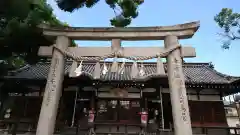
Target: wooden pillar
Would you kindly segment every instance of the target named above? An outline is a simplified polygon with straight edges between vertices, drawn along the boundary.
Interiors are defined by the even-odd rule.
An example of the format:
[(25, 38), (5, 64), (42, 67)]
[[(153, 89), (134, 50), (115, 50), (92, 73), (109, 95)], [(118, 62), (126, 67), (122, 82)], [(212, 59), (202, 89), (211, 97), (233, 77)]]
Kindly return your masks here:
[[(182, 66), (182, 60), (180, 54), (180, 49), (179, 49), (172, 51), (167, 57), (167, 66), (169, 86), (171, 99), (172, 108), (172, 112), (174, 125), (174, 134), (177, 135), (192, 135), (192, 131), (190, 117), (189, 112), (188, 101), (186, 93), (185, 83), (183, 71)], [(178, 45), (178, 38), (175, 36), (167, 36), (164, 41), (165, 47), (167, 48), (173, 46)]]
[[(64, 73), (65, 61), (63, 54), (56, 50), (53, 50), (53, 54), (51, 62), (51, 66), (50, 68), (46, 86), (42, 103), (41, 110), (38, 123), (36, 135), (53, 135), (55, 127), (55, 123), (57, 114), (58, 106), (62, 91), (62, 85), (64, 77)], [(70, 42), (68, 38), (64, 36), (58, 36), (56, 42), (57, 47), (58, 47), (65, 50), (68, 46)]]
[(164, 120), (164, 115), (163, 104), (162, 91), (162, 87), (159, 87), (159, 92), (160, 90), (159, 95), (160, 93), (159, 97), (160, 95), (160, 101), (161, 115), (161, 125), (162, 129), (165, 129), (165, 127), (164, 123), (165, 125)]

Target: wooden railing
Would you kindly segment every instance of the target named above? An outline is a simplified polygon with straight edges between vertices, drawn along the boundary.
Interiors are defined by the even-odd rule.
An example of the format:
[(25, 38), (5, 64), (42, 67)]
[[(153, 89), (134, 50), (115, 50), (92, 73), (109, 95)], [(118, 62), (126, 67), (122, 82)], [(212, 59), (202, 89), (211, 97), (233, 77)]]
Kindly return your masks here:
[[(96, 134), (122, 134), (126, 135), (133, 134), (138, 135), (144, 132), (146, 132), (146, 128), (145, 128), (140, 124), (121, 123), (94, 123), (93, 126), (93, 128)], [(130, 128), (135, 128), (132, 130), (130, 130)]]

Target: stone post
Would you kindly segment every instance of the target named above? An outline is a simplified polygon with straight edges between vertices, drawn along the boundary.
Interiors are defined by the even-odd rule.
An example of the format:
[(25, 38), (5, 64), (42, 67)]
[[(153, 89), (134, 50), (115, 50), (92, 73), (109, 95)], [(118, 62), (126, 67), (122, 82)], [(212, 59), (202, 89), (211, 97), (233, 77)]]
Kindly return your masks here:
[[(182, 66), (182, 60), (180, 54), (180, 49), (179, 49), (172, 51), (167, 57), (167, 67), (169, 86), (170, 94), (171, 98), (172, 110), (173, 119), (174, 127), (174, 134), (177, 135), (192, 135), (191, 121), (190, 118), (189, 112), (188, 101), (186, 93), (185, 83), (183, 71)], [(168, 48), (168, 47), (178, 45), (178, 38), (175, 36), (167, 36), (164, 41), (165, 47)]]
[(119, 50), (121, 47), (121, 39), (112, 39), (111, 43), (111, 47), (112, 51), (119, 51)]
[[(41, 110), (39, 117), (38, 125), (37, 128), (36, 135), (53, 135), (55, 127), (56, 116), (57, 114), (59, 101), (62, 93), (62, 85), (64, 77), (64, 73), (65, 61), (63, 54), (57, 51), (58, 50), (53, 50), (53, 53), (51, 63), (51, 67), (50, 67), (46, 86), (42, 103)], [(69, 43), (70, 43), (68, 38), (64, 36), (58, 36), (56, 42), (57, 47), (58, 47), (65, 50), (69, 45)]]
[[(121, 39), (112, 39), (111, 46), (111, 50), (112, 52), (116, 51), (120, 51), (121, 47)], [(118, 72), (119, 68), (118, 64), (117, 59), (115, 59), (117, 57), (115, 57), (113, 63), (111, 68), (111, 72)]]

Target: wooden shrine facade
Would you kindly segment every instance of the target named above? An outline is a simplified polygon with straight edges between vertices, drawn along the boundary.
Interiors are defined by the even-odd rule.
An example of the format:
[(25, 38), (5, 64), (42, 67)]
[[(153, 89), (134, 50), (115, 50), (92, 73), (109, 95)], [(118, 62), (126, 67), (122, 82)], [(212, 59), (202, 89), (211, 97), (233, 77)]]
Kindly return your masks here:
[[(121, 75), (110, 73), (105, 75), (101, 74), (101, 80), (95, 80), (88, 76), (93, 70), (94, 64), (89, 62), (83, 63), (83, 68), (84, 72), (89, 73), (73, 78), (69, 78), (68, 75), (72, 63), (67, 61), (65, 68), (65, 76), (63, 84), (63, 89), (62, 96), (59, 107), (57, 117), (56, 131), (63, 132), (62, 130), (79, 126), (83, 129), (87, 122), (85, 116), (87, 111), (94, 107), (96, 111), (95, 123), (109, 123), (140, 124), (140, 114), (142, 108), (147, 108), (149, 114), (148, 119), (149, 125), (154, 123), (157, 128), (163, 130), (171, 130), (173, 126), (172, 112), (168, 82), (166, 77), (162, 77), (152, 78), (148, 80), (140, 81), (132, 81), (130, 75), (131, 63), (126, 63), (125, 73)], [(224, 75), (212, 69), (208, 63), (183, 63), (183, 69), (186, 81), (187, 93), (191, 119), (193, 129), (193, 133), (197, 133), (201, 132), (196, 127), (227, 127), (226, 119), (222, 99), (223, 96), (234, 93), (240, 88), (237, 84), (232, 85), (231, 82), (237, 78)], [(9, 97), (2, 101), (1, 112), (1, 121), (21, 121), (26, 123), (19, 124), (18, 130), (28, 131), (32, 131), (36, 130), (37, 122), (39, 115), (45, 86), (50, 64), (49, 62), (40, 62), (35, 65), (28, 66), (5, 77), (1, 92), (5, 91), (9, 91)], [(146, 73), (150, 74), (156, 70), (156, 63), (144, 63)], [(121, 90), (115, 88), (125, 89), (128, 93), (123, 93), (124, 97), (116, 93)], [(11, 109), (11, 114), (8, 119), (6, 116), (8, 109)], [(113, 101), (117, 102), (115, 108), (111, 105)], [(154, 115), (155, 110), (158, 110), (158, 116)], [(111, 63), (105, 63), (110, 69)], [(128, 109), (121, 109), (121, 105), (127, 108)], [(6, 128), (4, 123), (1, 128)], [(104, 63), (100, 63), (102, 67)], [(204, 78), (199, 77), (204, 75)], [(120, 112), (117, 114), (114, 112)]]

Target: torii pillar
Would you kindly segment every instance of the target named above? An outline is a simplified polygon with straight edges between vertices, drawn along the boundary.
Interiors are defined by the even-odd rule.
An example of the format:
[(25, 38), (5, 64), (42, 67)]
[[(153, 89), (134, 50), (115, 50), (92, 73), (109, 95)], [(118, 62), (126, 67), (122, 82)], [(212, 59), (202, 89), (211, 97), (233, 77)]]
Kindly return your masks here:
[[(192, 135), (192, 131), (190, 118), (189, 111), (188, 101), (186, 92), (185, 81), (182, 66), (182, 62), (180, 49), (177, 49), (173, 51), (167, 56), (167, 68), (168, 76), (169, 88), (171, 99), (172, 111), (174, 127), (174, 134), (177, 135)], [(178, 37), (176, 36), (167, 36), (164, 40), (164, 44), (166, 48), (173, 46), (178, 45)]]
[[(53, 52), (52, 57), (50, 70), (49, 72), (46, 86), (43, 99), (37, 128), (36, 135), (53, 135), (55, 127), (56, 119), (58, 108), (59, 101), (62, 93), (62, 85), (64, 77), (64, 73), (65, 61), (63, 54), (58, 51), (54, 49)], [(56, 42), (56, 46), (64, 50), (68, 47), (70, 42), (69, 41), (68, 37), (62, 36), (58, 36)]]

